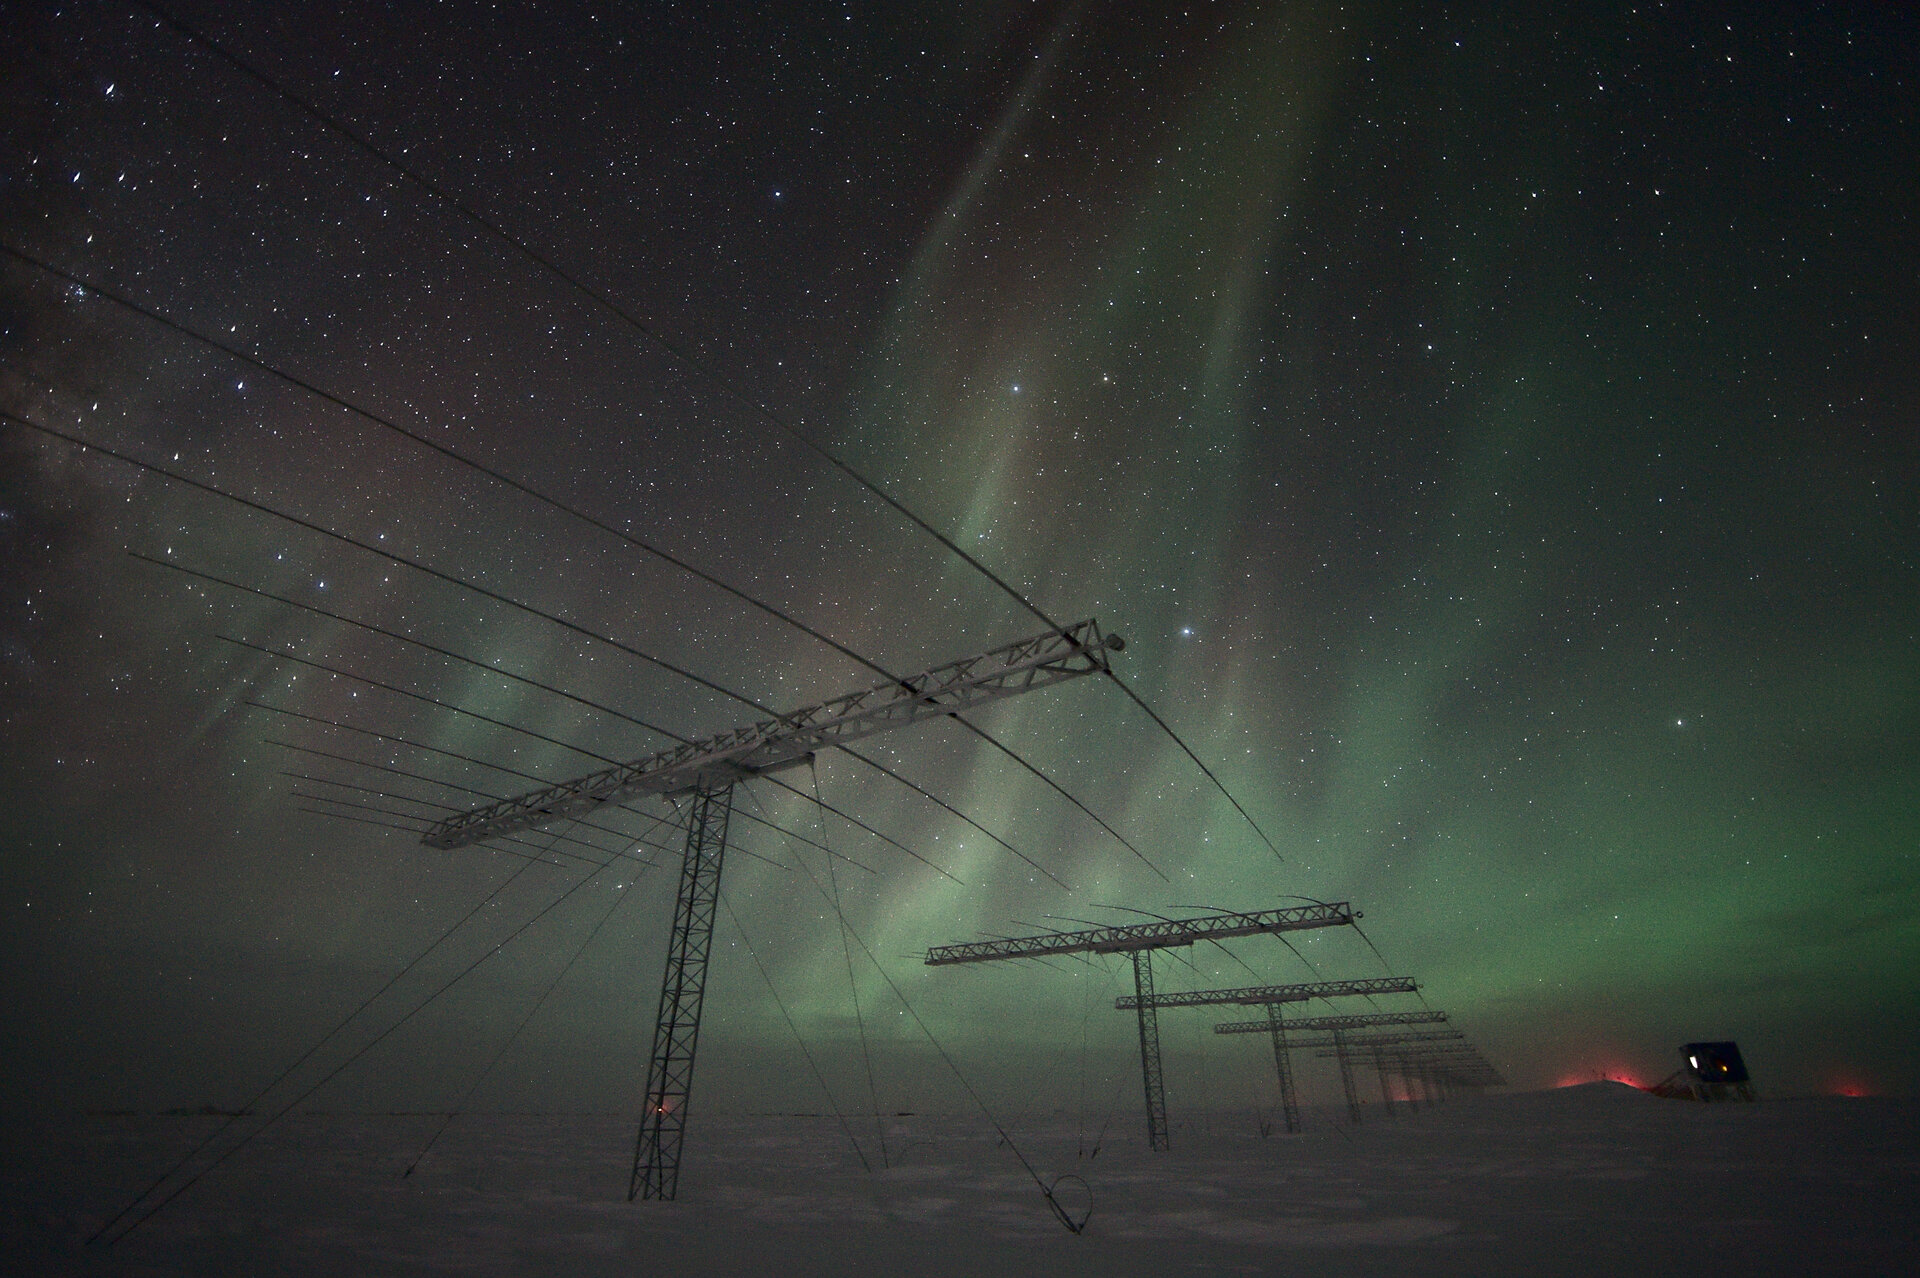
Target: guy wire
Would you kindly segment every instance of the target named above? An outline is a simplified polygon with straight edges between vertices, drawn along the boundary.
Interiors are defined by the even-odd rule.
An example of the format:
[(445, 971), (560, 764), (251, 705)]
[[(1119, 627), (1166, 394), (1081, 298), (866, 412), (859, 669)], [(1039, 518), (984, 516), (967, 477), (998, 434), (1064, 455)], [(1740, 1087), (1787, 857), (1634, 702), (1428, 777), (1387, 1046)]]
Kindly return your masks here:
[[(879, 1148), (882, 1155), (883, 1168), (890, 1168), (890, 1155), (886, 1145), (884, 1120), (881, 1114), (870, 1051), (864, 1028), (864, 1020), (859, 998), (856, 978), (846, 931), (845, 917), (840, 907), (840, 898), (831, 858), (824, 859), (836, 914), (841, 919), (841, 938), (851, 997)], [(817, 759), (810, 754), (808, 761), (816, 805), (821, 804)], [(816, 819), (823, 843), (830, 840), (824, 820), (816, 806)]]

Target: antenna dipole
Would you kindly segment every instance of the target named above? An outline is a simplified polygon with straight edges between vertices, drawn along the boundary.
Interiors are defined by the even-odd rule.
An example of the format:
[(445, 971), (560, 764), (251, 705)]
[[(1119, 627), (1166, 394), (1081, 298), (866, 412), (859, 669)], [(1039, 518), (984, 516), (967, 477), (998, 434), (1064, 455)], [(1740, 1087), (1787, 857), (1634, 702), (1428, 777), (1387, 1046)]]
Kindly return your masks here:
[[(1318, 982), (1211, 990), (1182, 991), (1152, 996), (1156, 1005), (1163, 1008), (1230, 1004), (1257, 1005), (1307, 1001), (1318, 998), (1352, 997), (1417, 992), (1417, 981), (1408, 977), (1387, 977), (1347, 981)], [(1116, 1009), (1127, 1010), (1135, 1005), (1135, 997), (1121, 996), (1115, 1002)]]
[(1102, 636), (1091, 619), (911, 676), (769, 718), (710, 738), (686, 742), (653, 755), (451, 816), (433, 825), (421, 841), (436, 848), (459, 848), (491, 837), (578, 816), (629, 797), (696, 792), (805, 763), (812, 753), (935, 716), (956, 715), (977, 706), (1070, 679), (1108, 671), (1107, 653), (1125, 647), (1118, 635)]
[(1157, 1017), (1160, 1007), (1194, 1005), (1207, 1002), (1274, 1003), (1358, 993), (1387, 993), (1413, 989), (1413, 982), (1408, 978), (1202, 992), (1211, 995), (1235, 995), (1230, 998), (1197, 998), (1189, 994), (1155, 995), (1150, 955), (1156, 950), (1191, 946), (1199, 942), (1352, 924), (1361, 915), (1344, 902), (1250, 912), (1224, 912), (1183, 919), (1158, 918), (1153, 922), (932, 947), (924, 961), (931, 966), (1085, 953), (1127, 953), (1132, 960), (1136, 992), (1116, 1000), (1116, 1008), (1137, 1010), (1143, 1086), (1150, 1148), (1158, 1152), (1170, 1148)]
[[(1415, 1012), (1370, 1013), (1293, 1019), (1288, 1022), (1290, 1030), (1305, 1032), (1324, 1032), (1336, 1029), (1348, 1030), (1374, 1027), (1446, 1022), (1449, 1016), (1443, 1011), (1424, 1010)], [(1216, 1024), (1213, 1030), (1217, 1034), (1263, 1033), (1267, 1030), (1267, 1021), (1247, 1021)]]
[(685, 853), (659, 1001), (644, 1107), (629, 1184), (629, 1198), (672, 1200), (676, 1195), (692, 1085), (700, 1021), (735, 782), (806, 763), (816, 751), (1086, 675), (1110, 672), (1107, 655), (1125, 647), (1118, 635), (1103, 635), (1091, 619), (891, 682), (766, 719), (704, 740), (690, 741), (642, 759), (449, 816), (430, 827), (421, 840), (431, 847), (455, 848), (584, 815), (637, 796), (685, 794), (691, 797)]

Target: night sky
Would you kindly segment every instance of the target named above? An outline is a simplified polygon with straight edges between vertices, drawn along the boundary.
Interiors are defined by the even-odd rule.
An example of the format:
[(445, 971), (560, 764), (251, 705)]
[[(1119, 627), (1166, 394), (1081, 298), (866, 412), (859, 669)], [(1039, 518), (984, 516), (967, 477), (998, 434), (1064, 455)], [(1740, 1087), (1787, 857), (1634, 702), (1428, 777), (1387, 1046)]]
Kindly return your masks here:
[[(762, 781), (739, 791), (694, 1105), (822, 1110), (796, 1031), (847, 1108), (960, 1109), (969, 1103), (888, 986), (893, 981), (993, 1108), (1136, 1112), (1139, 1081), (1121, 962), (925, 969), (927, 945), (1162, 914), (1351, 900), (1365, 925), (1163, 958), (1162, 989), (1410, 974), (1517, 1085), (1666, 1075), (1686, 1040), (1737, 1038), (1764, 1094), (1915, 1091), (1920, 1021), (1920, 141), (1914, 88), (1920, 21), (1903, 7), (1187, 5), (203, 5), (178, 15), (639, 320), (629, 325), (203, 46), (130, 4), (6, 4), (0, 60), (0, 943), (8, 1104), (141, 1109), (242, 1103), (470, 911), (473, 915), (323, 1052), (316, 1079), (585, 878), (585, 883), (310, 1099), (308, 1107), (638, 1109), (676, 874), (671, 809), (655, 800), (620, 826), (663, 843), (659, 868), (528, 862), (523, 849), (436, 852), (389, 828), (671, 744), (733, 727), (754, 712), (659, 666), (445, 579), (465, 580), (779, 709), (872, 685), (873, 671), (608, 533), (625, 530), (903, 674), (1036, 633), (1035, 616), (800, 442), (826, 446), (1062, 623), (1092, 616), (1128, 641), (1114, 667), (1218, 774), (1280, 854), (1117, 687), (1083, 679), (972, 716), (1126, 839), (951, 721), (889, 733), (862, 748), (1031, 858), (844, 754), (783, 776), (913, 853)], [(1263, 1043), (1214, 1037), (1202, 1011), (1163, 1014), (1170, 1106), (1272, 1104)], [(596, 529), (271, 373), (116, 304), (120, 296), (593, 516)], [(20, 419), (78, 436), (435, 569), (431, 574), (22, 427)], [(422, 641), (467, 661), (133, 557), (158, 559)]]

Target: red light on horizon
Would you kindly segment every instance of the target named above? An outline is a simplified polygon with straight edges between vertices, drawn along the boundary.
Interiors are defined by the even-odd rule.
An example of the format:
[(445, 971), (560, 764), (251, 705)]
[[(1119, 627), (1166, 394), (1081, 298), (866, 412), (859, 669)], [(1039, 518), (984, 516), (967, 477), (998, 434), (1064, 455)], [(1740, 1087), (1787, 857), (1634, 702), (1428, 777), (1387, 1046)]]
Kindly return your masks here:
[(1562, 1074), (1553, 1085), (1558, 1089), (1605, 1081), (1618, 1082), (1645, 1091), (1645, 1086), (1633, 1072), (1616, 1068), (1597, 1068), (1585, 1072)]
[(1874, 1095), (1874, 1088), (1859, 1076), (1852, 1073), (1835, 1070), (1825, 1074), (1820, 1089), (1830, 1095), (1852, 1098), (1861, 1098)]

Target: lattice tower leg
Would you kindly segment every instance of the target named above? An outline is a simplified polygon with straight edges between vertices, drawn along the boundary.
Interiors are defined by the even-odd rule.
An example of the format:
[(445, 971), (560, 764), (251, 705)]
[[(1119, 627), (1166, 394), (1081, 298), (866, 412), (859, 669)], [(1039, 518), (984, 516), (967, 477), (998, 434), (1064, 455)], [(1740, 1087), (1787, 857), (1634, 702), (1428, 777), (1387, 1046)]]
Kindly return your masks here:
[(686, 848), (662, 985), (642, 1123), (636, 1144), (628, 1198), (672, 1200), (675, 1196), (695, 1060), (695, 1054), (731, 806), (731, 785), (694, 792), (689, 815)]
[(1381, 1092), (1384, 1114), (1390, 1118), (1395, 1116), (1395, 1107), (1390, 1087), (1389, 1074), (1383, 1051), (1376, 1047), (1373, 1052), (1374, 1062)]
[(1334, 1046), (1339, 1067), (1350, 1121), (1355, 1126), (1362, 1122), (1361, 1108), (1354, 1082), (1351, 1057), (1343, 1031), (1335, 1030), (1333, 1034)]
[(1290, 1052), (1286, 1037), (1280, 1004), (1268, 1004), (1267, 1009), (1285, 1128), (1290, 1133), (1299, 1133), (1302, 1129), (1301, 1117), (1290, 1059)]
[(1157, 1009), (1153, 1006), (1154, 990), (1150, 950), (1136, 950), (1131, 954), (1136, 988), (1138, 1020), (1148, 1133), (1150, 1149), (1162, 1152), (1170, 1148), (1160, 1047), (1157, 1025)]

